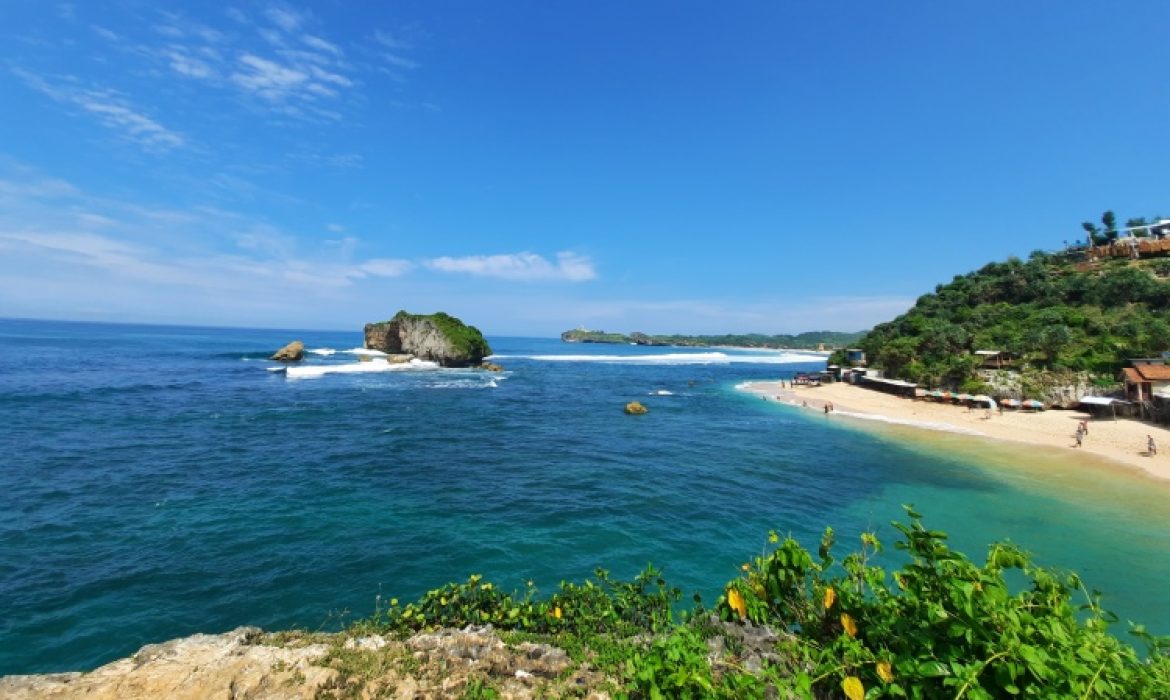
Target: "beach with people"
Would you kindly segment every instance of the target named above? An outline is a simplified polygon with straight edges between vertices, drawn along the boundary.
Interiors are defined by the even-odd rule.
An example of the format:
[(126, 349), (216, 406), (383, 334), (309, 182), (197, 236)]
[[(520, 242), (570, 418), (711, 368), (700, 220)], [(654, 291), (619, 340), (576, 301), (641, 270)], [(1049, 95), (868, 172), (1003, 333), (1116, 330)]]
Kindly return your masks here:
[(901, 397), (845, 383), (832, 383), (814, 386), (778, 381), (742, 383), (739, 389), (834, 418), (855, 419), (858, 426), (901, 425), (925, 430), (944, 431), (1001, 441), (1008, 441), (1036, 446), (1051, 454), (1064, 450), (1078, 450), (1142, 472), (1150, 477), (1170, 481), (1170, 458), (1156, 453), (1156, 443), (1170, 444), (1170, 429), (1133, 419), (1097, 418), (1083, 411), (1073, 410), (1024, 411), (1018, 410), (989, 411), (962, 405)]

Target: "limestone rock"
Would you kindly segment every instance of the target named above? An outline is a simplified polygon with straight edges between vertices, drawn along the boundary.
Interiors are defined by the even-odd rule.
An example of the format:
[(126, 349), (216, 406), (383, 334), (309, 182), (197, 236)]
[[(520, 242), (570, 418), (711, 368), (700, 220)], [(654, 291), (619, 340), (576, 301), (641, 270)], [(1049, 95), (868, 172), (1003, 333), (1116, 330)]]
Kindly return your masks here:
[(39, 676), (11, 676), (0, 679), (0, 697), (12, 699), (82, 698), (97, 700), (129, 700), (153, 698), (188, 700), (217, 697), (259, 700), (298, 699), (311, 700), (338, 672), (313, 664), (328, 652), (324, 644), (310, 644), (300, 647), (274, 646), (263, 643), (260, 629), (243, 627), (222, 635), (198, 635), (144, 647), (133, 656), (108, 664), (88, 673), (51, 674)]
[(271, 360), (285, 362), (294, 362), (302, 360), (304, 352), (304, 345), (302, 341), (298, 340), (294, 340), (279, 350), (269, 358)]
[(644, 405), (637, 401), (632, 401), (625, 405), (624, 412), (629, 415), (642, 415), (648, 413), (648, 409)]
[(499, 372), (503, 371), (503, 367), (501, 365), (494, 363), (485, 361), (481, 365), (481, 369), (488, 371), (495, 372)]
[(530, 699), (552, 697), (608, 698), (609, 680), (586, 663), (575, 664), (562, 649), (543, 644), (524, 643), (507, 646), (490, 626), (417, 633), (404, 641), (378, 635), (351, 637), (341, 634), (304, 635), (296, 633), (267, 635), (255, 628), (241, 628), (223, 635), (198, 635), (142, 648), (138, 653), (90, 672), (0, 677), (0, 697), (10, 700), (132, 700), (221, 698), (239, 700), (308, 700), (312, 698), (402, 698), (465, 698), (470, 689), (485, 683), (496, 690), (500, 698)]
[(445, 367), (466, 367), (479, 365), (484, 357), (491, 354), (491, 350), (480, 331), (473, 326), (468, 326), (458, 319), (441, 312), (428, 315), (411, 314), (405, 311), (401, 311), (388, 321), (366, 324), (364, 331), (364, 343), (366, 348), (379, 350), (391, 354), (409, 353), (420, 359), (436, 362)]

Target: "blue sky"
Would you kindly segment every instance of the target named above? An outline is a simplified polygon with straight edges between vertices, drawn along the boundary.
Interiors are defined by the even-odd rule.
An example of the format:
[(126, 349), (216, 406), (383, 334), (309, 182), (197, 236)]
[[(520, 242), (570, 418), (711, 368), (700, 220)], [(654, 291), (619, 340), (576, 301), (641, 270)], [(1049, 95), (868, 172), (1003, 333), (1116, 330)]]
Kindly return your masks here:
[(552, 335), (577, 325), (619, 331), (710, 333), (864, 329), (897, 315), (937, 284), (993, 260), (1061, 246), (1109, 207), (1125, 218), (1170, 213), (1170, 3), (1027, 2), (555, 2), (193, 2), (4, 0), (0, 19), (0, 316), (292, 328), (354, 329), (397, 312), (446, 310), (494, 335)]

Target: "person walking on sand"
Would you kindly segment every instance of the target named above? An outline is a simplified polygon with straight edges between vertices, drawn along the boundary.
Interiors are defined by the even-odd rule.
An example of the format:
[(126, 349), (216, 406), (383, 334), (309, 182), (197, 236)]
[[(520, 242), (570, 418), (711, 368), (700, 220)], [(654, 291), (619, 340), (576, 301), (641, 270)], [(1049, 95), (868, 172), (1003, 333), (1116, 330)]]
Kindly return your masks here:
[(1157, 452), (1157, 449), (1155, 441), (1152, 435), (1147, 435), (1147, 452), (1149, 456), (1156, 456)]
[(1075, 447), (1079, 448), (1082, 447), (1082, 443), (1084, 434), (1079, 424), (1075, 433), (1075, 440), (1076, 442)]

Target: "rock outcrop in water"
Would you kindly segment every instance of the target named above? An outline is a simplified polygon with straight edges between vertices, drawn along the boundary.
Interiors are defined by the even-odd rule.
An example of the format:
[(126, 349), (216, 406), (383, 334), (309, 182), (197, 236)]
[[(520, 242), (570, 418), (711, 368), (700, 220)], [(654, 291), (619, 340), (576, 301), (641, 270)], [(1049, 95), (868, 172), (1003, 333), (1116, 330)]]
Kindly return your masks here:
[(304, 348), (303, 342), (299, 340), (294, 340), (273, 354), (269, 359), (271, 360), (285, 362), (294, 362), (299, 361), (303, 358)]
[(364, 343), (366, 348), (379, 350), (391, 354), (408, 353), (424, 360), (434, 361), (445, 367), (467, 367), (480, 365), (484, 357), (491, 354), (491, 349), (478, 329), (442, 312), (428, 315), (411, 314), (405, 311), (401, 311), (388, 321), (367, 324), (364, 329)]
[(637, 401), (633, 401), (626, 404), (624, 412), (629, 415), (642, 415), (647, 413), (648, 409), (641, 403)]
[(335, 698), (462, 698), (486, 683), (505, 698), (572, 697), (605, 698), (606, 679), (586, 665), (575, 665), (563, 650), (548, 645), (528, 643), (506, 645), (489, 627), (419, 633), (402, 641), (375, 635), (356, 637), (343, 634), (265, 633), (256, 628), (244, 627), (222, 635), (197, 635), (143, 648), (136, 654), (89, 672), (0, 677), (0, 698), (34, 700), (84, 698), (88, 700), (201, 700), (205, 698), (235, 698), (257, 700)]

